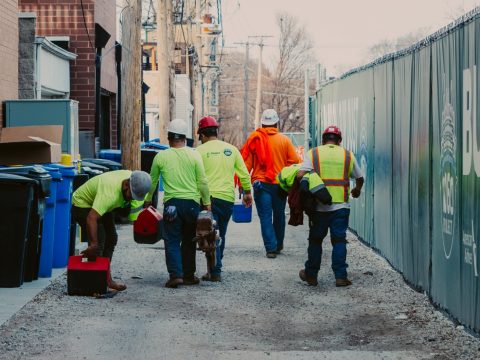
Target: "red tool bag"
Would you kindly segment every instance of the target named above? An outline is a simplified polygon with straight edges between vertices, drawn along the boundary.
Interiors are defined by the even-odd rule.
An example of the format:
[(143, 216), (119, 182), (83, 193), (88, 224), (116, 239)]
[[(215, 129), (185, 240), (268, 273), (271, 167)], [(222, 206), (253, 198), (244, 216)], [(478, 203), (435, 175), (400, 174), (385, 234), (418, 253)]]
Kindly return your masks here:
[(67, 270), (67, 281), (68, 295), (84, 295), (91, 296), (95, 294), (103, 294), (107, 293), (107, 285), (110, 269), (110, 259), (103, 257), (96, 257), (95, 261), (90, 261), (86, 258), (80, 255), (81, 256), (70, 256), (68, 261)]
[(134, 233), (134, 241), (141, 244), (154, 244), (159, 241), (162, 237), (162, 216), (154, 207), (150, 206), (142, 211), (139, 215), (137, 219), (134, 223), (133, 229)]

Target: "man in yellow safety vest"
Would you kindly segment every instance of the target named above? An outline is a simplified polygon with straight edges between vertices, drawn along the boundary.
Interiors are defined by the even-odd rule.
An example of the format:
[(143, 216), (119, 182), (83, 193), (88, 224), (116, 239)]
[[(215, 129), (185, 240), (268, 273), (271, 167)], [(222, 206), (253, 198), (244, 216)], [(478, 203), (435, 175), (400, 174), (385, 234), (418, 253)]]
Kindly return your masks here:
[(206, 116), (199, 121), (198, 128), (199, 139), (203, 143), (196, 148), (202, 158), (209, 185), (212, 213), (218, 225), (220, 239), (217, 246), (215, 267), (208, 273), (203, 276), (201, 280), (217, 282), (221, 280), (222, 261), (225, 245), (225, 240), (228, 223), (232, 214), (235, 200), (234, 181), (234, 177), (236, 173), (244, 192), (243, 201), (245, 206), (250, 207), (252, 203), (250, 176), (238, 149), (234, 146), (218, 139), (218, 130), (219, 126), (216, 120), (210, 116)]
[(150, 204), (158, 181), (161, 175), (164, 183), (164, 207), (163, 218), (166, 264), (170, 277), (164, 286), (168, 288), (176, 288), (180, 285), (196, 285), (200, 283), (199, 278), (195, 276), (196, 266), (196, 244), (193, 240), (196, 234), (196, 225), (202, 203), (204, 210), (211, 210), (209, 189), (202, 158), (198, 152), (186, 146), (186, 138), (188, 130), (187, 123), (182, 119), (172, 119), (167, 128), (170, 149), (158, 152), (153, 161), (150, 174), (152, 181), (152, 185), (146, 197), (146, 206)]
[(332, 243), (332, 267), (336, 280), (336, 286), (348, 286), (352, 284), (347, 275), (346, 250), (346, 232), (348, 225), (350, 210), (349, 198), (350, 194), (350, 178), (355, 179), (356, 185), (351, 191), (352, 198), (359, 198), (364, 181), (363, 174), (352, 152), (341, 147), (342, 135), (339, 127), (331, 125), (326, 128), (322, 136), (322, 145), (312, 149), (306, 154), (304, 161), (297, 176), (302, 177), (307, 172), (315, 171), (322, 179), (332, 198), (332, 205), (317, 203), (316, 211), (310, 214), (310, 224), (308, 254), (308, 259), (305, 264), (305, 268), (300, 270), (299, 277), (309, 285), (314, 286), (318, 285), (317, 276), (320, 268), (322, 252), (322, 243), (329, 229)]

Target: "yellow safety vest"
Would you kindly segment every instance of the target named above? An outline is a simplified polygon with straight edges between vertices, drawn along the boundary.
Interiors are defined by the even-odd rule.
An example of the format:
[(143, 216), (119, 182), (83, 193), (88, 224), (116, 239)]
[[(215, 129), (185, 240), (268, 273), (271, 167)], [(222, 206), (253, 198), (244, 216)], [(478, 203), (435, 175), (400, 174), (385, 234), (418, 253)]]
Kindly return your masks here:
[(284, 190), (288, 192), (292, 186), (295, 180), (297, 174), (300, 168), (300, 164), (294, 164), (287, 167), (284, 167), (281, 171), (277, 176), (277, 180), (279, 184), (280, 187)]
[(144, 201), (142, 200), (132, 200), (131, 203), (131, 207), (130, 212), (128, 216), (128, 220), (130, 221), (134, 221), (136, 220), (143, 209), (144, 207)]
[(319, 146), (308, 151), (315, 171), (322, 179), (332, 197), (332, 203), (339, 203), (348, 202), (350, 187), (350, 178), (353, 168), (353, 154), (341, 147), (333, 144)]
[[(287, 167), (284, 167), (281, 172), (277, 175), (277, 179), (280, 187), (284, 190), (288, 192), (292, 187), (298, 172), (300, 169), (300, 164), (294, 164)], [(324, 187), (324, 183), (320, 177), (315, 171), (311, 173), (307, 173), (302, 177), (307, 179), (309, 183), (309, 189), (312, 194)]]

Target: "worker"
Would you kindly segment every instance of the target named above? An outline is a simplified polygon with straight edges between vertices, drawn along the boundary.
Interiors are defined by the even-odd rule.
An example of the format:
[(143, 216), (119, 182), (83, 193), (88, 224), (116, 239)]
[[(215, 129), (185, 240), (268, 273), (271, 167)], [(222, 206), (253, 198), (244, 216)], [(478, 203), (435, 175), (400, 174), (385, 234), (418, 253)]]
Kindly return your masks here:
[(278, 126), (279, 120), (278, 115), (274, 109), (268, 109), (263, 112), (261, 119), (262, 127), (252, 132), (243, 147), (241, 153), (251, 177), (254, 193), (254, 199), (261, 226), (261, 232), (267, 257), (273, 259), (282, 251), (284, 246), (286, 193), (280, 189), (276, 176), (284, 167), (301, 162), (299, 157), (289, 138), (279, 132)]
[(294, 164), (284, 168), (277, 176), (278, 183), (282, 190), (288, 193), (288, 202), (290, 209), (290, 218), (287, 224), (294, 226), (303, 225), (304, 211), (309, 215), (313, 211), (315, 211), (316, 200), (326, 204), (331, 204), (331, 197), (327, 189), (319, 175), (315, 172), (305, 173), (302, 178), (297, 177), (301, 164)]
[(155, 157), (153, 161), (150, 174), (152, 179), (152, 184), (146, 199), (146, 206), (150, 204), (160, 175), (163, 179), (164, 195), (164, 234), (166, 263), (170, 278), (166, 283), (164, 287), (175, 288), (179, 285), (196, 285), (201, 281), (195, 276), (196, 266), (195, 260), (196, 254), (196, 245), (193, 239), (196, 234), (196, 223), (201, 205), (207, 210), (211, 210), (208, 184), (201, 156), (198, 152), (186, 146), (187, 124), (183, 119), (174, 119), (169, 124), (167, 129), (170, 148), (159, 152)]
[(211, 198), (211, 206), (213, 215), (219, 230), (219, 242), (216, 253), (216, 264), (213, 270), (202, 277), (202, 280), (216, 282), (221, 281), (221, 276), (222, 262), (225, 245), (225, 239), (228, 223), (232, 214), (235, 199), (234, 176), (236, 174), (239, 180), (243, 190), (243, 203), (246, 207), (250, 207), (253, 201), (251, 191), (250, 176), (240, 153), (236, 147), (224, 141), (218, 140), (218, 130), (219, 126), (215, 118), (208, 116), (203, 118), (199, 121), (198, 128), (199, 140), (203, 143), (196, 148), (202, 157), (209, 186)]
[[(143, 201), (152, 184), (148, 173), (140, 171), (118, 170), (105, 173), (91, 178), (74, 192), (72, 198), (72, 216), (75, 222), (79, 224), (83, 233), (87, 234), (88, 240), (88, 248), (81, 253), (86, 257), (93, 258), (97, 256), (108, 257), (111, 261), (118, 238), (114, 221), (114, 210), (129, 207), (130, 202), (134, 200)], [(113, 280), (110, 274), (107, 283), (109, 288), (120, 291), (125, 290), (126, 286)], [(104, 232), (99, 232), (99, 225), (103, 228)]]
[(308, 252), (308, 258), (303, 269), (299, 273), (301, 280), (312, 286), (316, 286), (318, 282), (317, 278), (321, 263), (322, 249), (322, 243), (329, 229), (332, 243), (332, 269), (334, 273), (337, 287), (351, 285), (352, 283), (347, 276), (347, 265), (346, 261), (347, 251), (346, 233), (348, 226), (350, 210), (349, 198), (350, 194), (350, 178), (355, 179), (356, 185), (351, 191), (352, 198), (359, 198), (364, 181), (362, 172), (352, 152), (347, 150), (340, 146), (342, 139), (342, 133), (337, 126), (332, 125), (326, 128), (322, 136), (322, 145), (312, 149), (308, 152), (297, 176), (301, 177), (307, 172), (314, 171), (320, 175), (330, 194), (332, 199), (331, 205), (318, 202), (315, 211), (310, 214), (310, 224)]

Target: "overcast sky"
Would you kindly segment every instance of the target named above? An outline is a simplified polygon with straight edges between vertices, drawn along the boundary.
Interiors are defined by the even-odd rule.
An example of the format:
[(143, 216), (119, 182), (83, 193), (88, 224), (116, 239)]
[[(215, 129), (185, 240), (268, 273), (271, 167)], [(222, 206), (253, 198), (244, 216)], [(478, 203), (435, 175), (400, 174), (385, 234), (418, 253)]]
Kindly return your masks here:
[[(365, 61), (368, 48), (384, 39), (395, 39), (418, 29), (427, 27), (432, 32), (453, 21), (455, 17), (480, 5), (480, 0), (222, 0), (225, 46), (235, 46), (234, 42), (246, 41), (249, 35), (272, 35), (277, 37), (265, 41), (273, 46), (278, 40), (278, 33), (274, 18), (279, 11), (286, 11), (298, 18), (312, 38), (318, 60), (326, 66), (328, 74), (336, 76), (353, 67), (360, 65)], [(274, 47), (265, 48), (265, 62), (272, 61)], [(256, 56), (258, 50), (252, 48), (251, 55)], [(239, 46), (238, 51), (244, 51)]]

